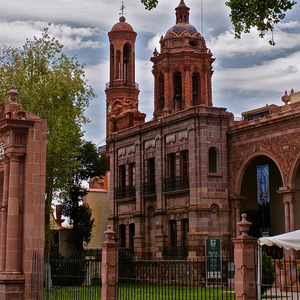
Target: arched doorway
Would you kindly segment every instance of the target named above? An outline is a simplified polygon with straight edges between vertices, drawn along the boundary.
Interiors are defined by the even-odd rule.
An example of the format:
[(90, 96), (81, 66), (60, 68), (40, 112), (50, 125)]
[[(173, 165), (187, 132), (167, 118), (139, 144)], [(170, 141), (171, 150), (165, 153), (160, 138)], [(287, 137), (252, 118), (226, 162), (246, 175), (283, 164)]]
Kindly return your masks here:
[[(280, 234), (285, 232), (284, 221), (284, 206), (282, 202), (283, 197), (276, 192), (283, 186), (281, 175), (277, 166), (273, 160), (266, 156), (261, 155), (254, 158), (248, 165), (244, 173), (241, 186), (241, 195), (246, 197), (246, 199), (241, 201), (241, 213), (247, 213), (247, 217), (248, 221), (252, 222), (252, 226), (250, 228), (249, 235), (256, 237), (262, 236), (263, 232), (272, 235)], [(259, 190), (267, 189), (268, 199), (262, 200), (262, 202), (258, 199), (263, 192), (257, 192), (257, 187), (261, 185), (264, 186)], [(264, 168), (261, 166), (267, 166)]]

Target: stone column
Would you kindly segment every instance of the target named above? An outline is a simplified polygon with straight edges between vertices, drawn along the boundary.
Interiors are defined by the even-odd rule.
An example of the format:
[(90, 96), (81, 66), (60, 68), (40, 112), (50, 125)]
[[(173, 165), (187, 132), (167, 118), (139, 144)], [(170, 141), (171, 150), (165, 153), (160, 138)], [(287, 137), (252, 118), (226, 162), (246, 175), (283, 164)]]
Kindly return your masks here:
[(242, 221), (237, 224), (241, 233), (242, 233), (239, 237), (232, 239), (234, 246), (234, 253), (235, 275), (235, 288), (236, 300), (257, 300), (255, 273), (255, 259), (257, 244), (257, 239), (251, 237), (247, 234), (252, 223), (247, 221), (247, 215), (242, 213)]
[(101, 243), (102, 249), (102, 300), (116, 300), (118, 292), (118, 244), (111, 238), (114, 236), (115, 232), (111, 230), (111, 225), (106, 226), (108, 229), (104, 233), (108, 241)]
[(0, 249), (0, 272), (4, 271), (5, 270), (6, 250), (6, 242), (7, 222), (7, 216), (8, 196), (9, 175), (9, 161), (8, 157), (4, 157), (4, 168), (3, 189), (3, 194), (2, 207), (3, 207), (1, 222), (1, 227), (0, 240), (1, 244)]
[(295, 204), (294, 206), (295, 200), (295, 193), (300, 191), (296, 190), (289, 189), (286, 187), (282, 187), (276, 192), (279, 194), (283, 194), (284, 211), (285, 225), (285, 232), (295, 231)]
[(9, 274), (20, 274), (20, 242), (19, 230), (20, 222), (20, 211), (19, 213), (20, 205), (20, 154), (11, 153), (8, 155), (10, 159), (9, 172), (9, 184), (8, 205), (7, 218), (6, 255), (6, 270), (2, 273)]

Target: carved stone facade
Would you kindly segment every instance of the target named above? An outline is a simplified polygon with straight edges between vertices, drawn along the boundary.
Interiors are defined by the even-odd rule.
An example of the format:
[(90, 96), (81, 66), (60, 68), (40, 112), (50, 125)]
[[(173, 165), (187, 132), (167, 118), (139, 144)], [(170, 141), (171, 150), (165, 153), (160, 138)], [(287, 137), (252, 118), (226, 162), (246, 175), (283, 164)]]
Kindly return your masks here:
[(110, 217), (120, 246), (132, 248), (136, 255), (159, 258), (166, 257), (192, 257), (204, 255), (206, 238), (220, 238), (223, 249), (232, 245), (231, 238), (238, 236), (240, 232), (236, 225), (242, 213), (247, 213), (249, 219), (253, 224), (249, 231), (256, 237), (260, 236), (259, 219), (257, 199), (257, 182), (256, 167), (268, 163), (270, 170), (270, 203), (271, 235), (300, 228), (300, 202), (298, 195), (300, 188), (300, 173), (299, 169), (300, 155), (300, 102), (288, 104), (287, 97), (283, 96), (285, 105), (279, 107), (272, 105), (246, 113), (243, 121), (234, 121), (233, 115), (224, 108), (213, 107), (211, 97), (212, 55), (203, 38), (189, 22), (189, 9), (182, 0), (176, 10), (176, 24), (160, 39), (161, 49), (160, 54), (156, 48), (152, 56), (154, 81), (154, 118), (150, 121), (120, 130), (116, 127), (107, 140), (109, 144), (111, 180)]

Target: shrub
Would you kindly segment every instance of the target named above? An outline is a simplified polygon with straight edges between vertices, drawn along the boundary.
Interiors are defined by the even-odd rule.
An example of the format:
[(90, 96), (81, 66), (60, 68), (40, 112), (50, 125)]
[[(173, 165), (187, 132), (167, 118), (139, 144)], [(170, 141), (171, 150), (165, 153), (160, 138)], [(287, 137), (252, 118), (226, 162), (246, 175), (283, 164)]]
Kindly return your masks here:
[(272, 286), (275, 280), (275, 269), (271, 256), (267, 255), (267, 253), (263, 251), (262, 254), (262, 280), (261, 293), (264, 294), (267, 290), (271, 289)]

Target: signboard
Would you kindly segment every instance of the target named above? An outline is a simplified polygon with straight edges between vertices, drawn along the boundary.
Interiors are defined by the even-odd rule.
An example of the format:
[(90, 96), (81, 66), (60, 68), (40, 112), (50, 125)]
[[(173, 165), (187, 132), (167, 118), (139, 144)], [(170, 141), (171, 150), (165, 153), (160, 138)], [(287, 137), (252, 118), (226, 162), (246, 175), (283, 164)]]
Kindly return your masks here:
[(210, 279), (221, 278), (221, 261), (220, 257), (221, 251), (221, 246), (220, 239), (206, 239), (206, 264), (207, 278)]

